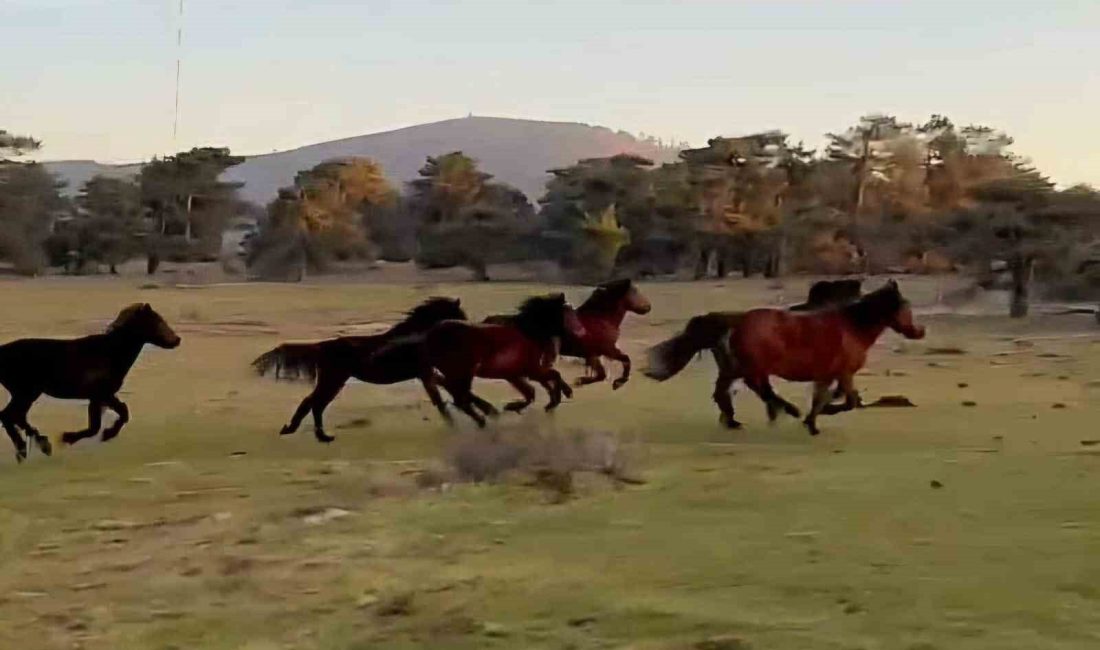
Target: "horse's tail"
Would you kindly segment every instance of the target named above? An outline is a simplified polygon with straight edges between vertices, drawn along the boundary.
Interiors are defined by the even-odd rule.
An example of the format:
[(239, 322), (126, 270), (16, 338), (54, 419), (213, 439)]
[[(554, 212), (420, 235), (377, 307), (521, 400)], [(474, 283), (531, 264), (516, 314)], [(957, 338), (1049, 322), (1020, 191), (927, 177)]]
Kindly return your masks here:
[(721, 312), (713, 312), (691, 318), (681, 333), (650, 348), (647, 352), (647, 366), (642, 372), (647, 376), (658, 381), (665, 381), (682, 371), (695, 355), (705, 350), (718, 347), (722, 340), (740, 319), (741, 313)]
[(304, 379), (315, 381), (317, 377), (322, 343), (285, 343), (261, 355), (254, 360), (251, 365), (261, 377), (273, 372), (276, 380), (283, 379), (287, 380)]

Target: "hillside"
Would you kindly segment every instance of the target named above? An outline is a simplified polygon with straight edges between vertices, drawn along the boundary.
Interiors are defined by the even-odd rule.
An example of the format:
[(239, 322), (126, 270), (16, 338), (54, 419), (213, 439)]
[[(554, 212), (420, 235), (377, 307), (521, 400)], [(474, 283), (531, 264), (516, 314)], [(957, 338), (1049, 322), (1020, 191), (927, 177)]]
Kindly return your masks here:
[[(242, 194), (249, 200), (263, 204), (273, 198), (278, 188), (291, 182), (296, 172), (332, 158), (351, 156), (367, 156), (380, 161), (393, 181), (403, 182), (414, 178), (428, 156), (460, 150), (480, 161), (483, 169), (503, 181), (518, 187), (534, 200), (542, 194), (547, 169), (568, 165), (582, 158), (607, 156), (625, 152), (637, 154), (662, 162), (674, 160), (677, 152), (637, 140), (628, 134), (583, 124), (484, 117), (469, 117), (414, 126), (396, 130), (311, 145), (287, 151), (249, 157), (246, 162), (228, 172), (225, 179), (246, 183)], [(45, 163), (67, 183), (71, 193), (95, 173), (126, 174), (136, 172), (137, 166), (109, 166), (87, 161), (61, 161)]]

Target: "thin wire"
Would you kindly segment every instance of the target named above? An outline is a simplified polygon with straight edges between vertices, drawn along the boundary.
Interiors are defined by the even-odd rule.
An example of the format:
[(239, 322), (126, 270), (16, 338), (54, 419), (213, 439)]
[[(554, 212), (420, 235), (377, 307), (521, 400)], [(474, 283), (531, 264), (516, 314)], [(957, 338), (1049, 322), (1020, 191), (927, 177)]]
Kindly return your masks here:
[(183, 23), (184, 0), (179, 0), (178, 15), (176, 63), (175, 92), (174, 112), (172, 138), (173, 152), (177, 147), (177, 139), (179, 120), (180, 86), (181, 68), (182, 33)]

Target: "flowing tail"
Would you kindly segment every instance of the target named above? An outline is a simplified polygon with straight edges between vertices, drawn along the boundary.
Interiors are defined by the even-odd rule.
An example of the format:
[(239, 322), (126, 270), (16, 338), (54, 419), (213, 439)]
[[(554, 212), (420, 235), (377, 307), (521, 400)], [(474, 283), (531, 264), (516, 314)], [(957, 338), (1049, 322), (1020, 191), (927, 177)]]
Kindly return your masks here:
[(656, 381), (665, 381), (682, 371), (695, 355), (705, 350), (719, 346), (724, 336), (739, 323), (743, 312), (713, 312), (691, 318), (681, 333), (650, 348), (647, 352), (647, 366), (642, 373)]
[(276, 380), (285, 380), (306, 379), (310, 381), (316, 381), (322, 343), (286, 343), (273, 349), (256, 358), (251, 365), (261, 377), (273, 372)]

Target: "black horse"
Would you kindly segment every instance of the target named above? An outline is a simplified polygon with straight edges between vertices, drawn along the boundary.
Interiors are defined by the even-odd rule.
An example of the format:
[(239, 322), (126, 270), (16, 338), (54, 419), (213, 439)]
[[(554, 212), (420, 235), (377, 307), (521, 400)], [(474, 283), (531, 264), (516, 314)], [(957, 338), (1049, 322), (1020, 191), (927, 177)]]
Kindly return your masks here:
[(840, 280), (827, 280), (815, 282), (810, 288), (806, 302), (789, 307), (790, 311), (812, 311), (837, 306), (847, 305), (859, 299), (862, 294), (862, 280), (856, 279), (844, 279)]
[(391, 384), (418, 379), (421, 366), (416, 344), (410, 347), (411, 354), (406, 357), (389, 356), (384, 363), (376, 363), (372, 357), (382, 346), (399, 341), (418, 342), (426, 331), (438, 323), (449, 320), (465, 321), (467, 317), (456, 298), (431, 298), (409, 311), (405, 319), (385, 332), (374, 335), (341, 337), (313, 343), (289, 343), (280, 345), (257, 358), (251, 365), (262, 376), (274, 371), (276, 379), (305, 377), (316, 382), (314, 390), (302, 400), (288, 424), (280, 431), (280, 435), (295, 434), (306, 414), (312, 412), (317, 441), (330, 443), (336, 439), (324, 431), (323, 412), (351, 378), (374, 384)]
[(22, 339), (0, 346), (0, 382), (11, 395), (10, 401), (0, 413), (0, 422), (16, 447), (16, 459), (21, 462), (27, 455), (27, 445), (20, 433), (21, 428), (46, 456), (53, 452), (49, 439), (28, 423), (27, 415), (34, 402), (43, 394), (56, 398), (89, 400), (89, 423), (87, 429), (62, 434), (62, 443), (71, 444), (99, 433), (103, 408), (108, 407), (118, 415), (118, 421), (103, 431), (102, 440), (115, 438), (129, 419), (128, 407), (115, 396), (145, 344), (171, 349), (179, 346), (181, 339), (147, 303), (138, 303), (125, 308), (104, 333), (75, 339)]

